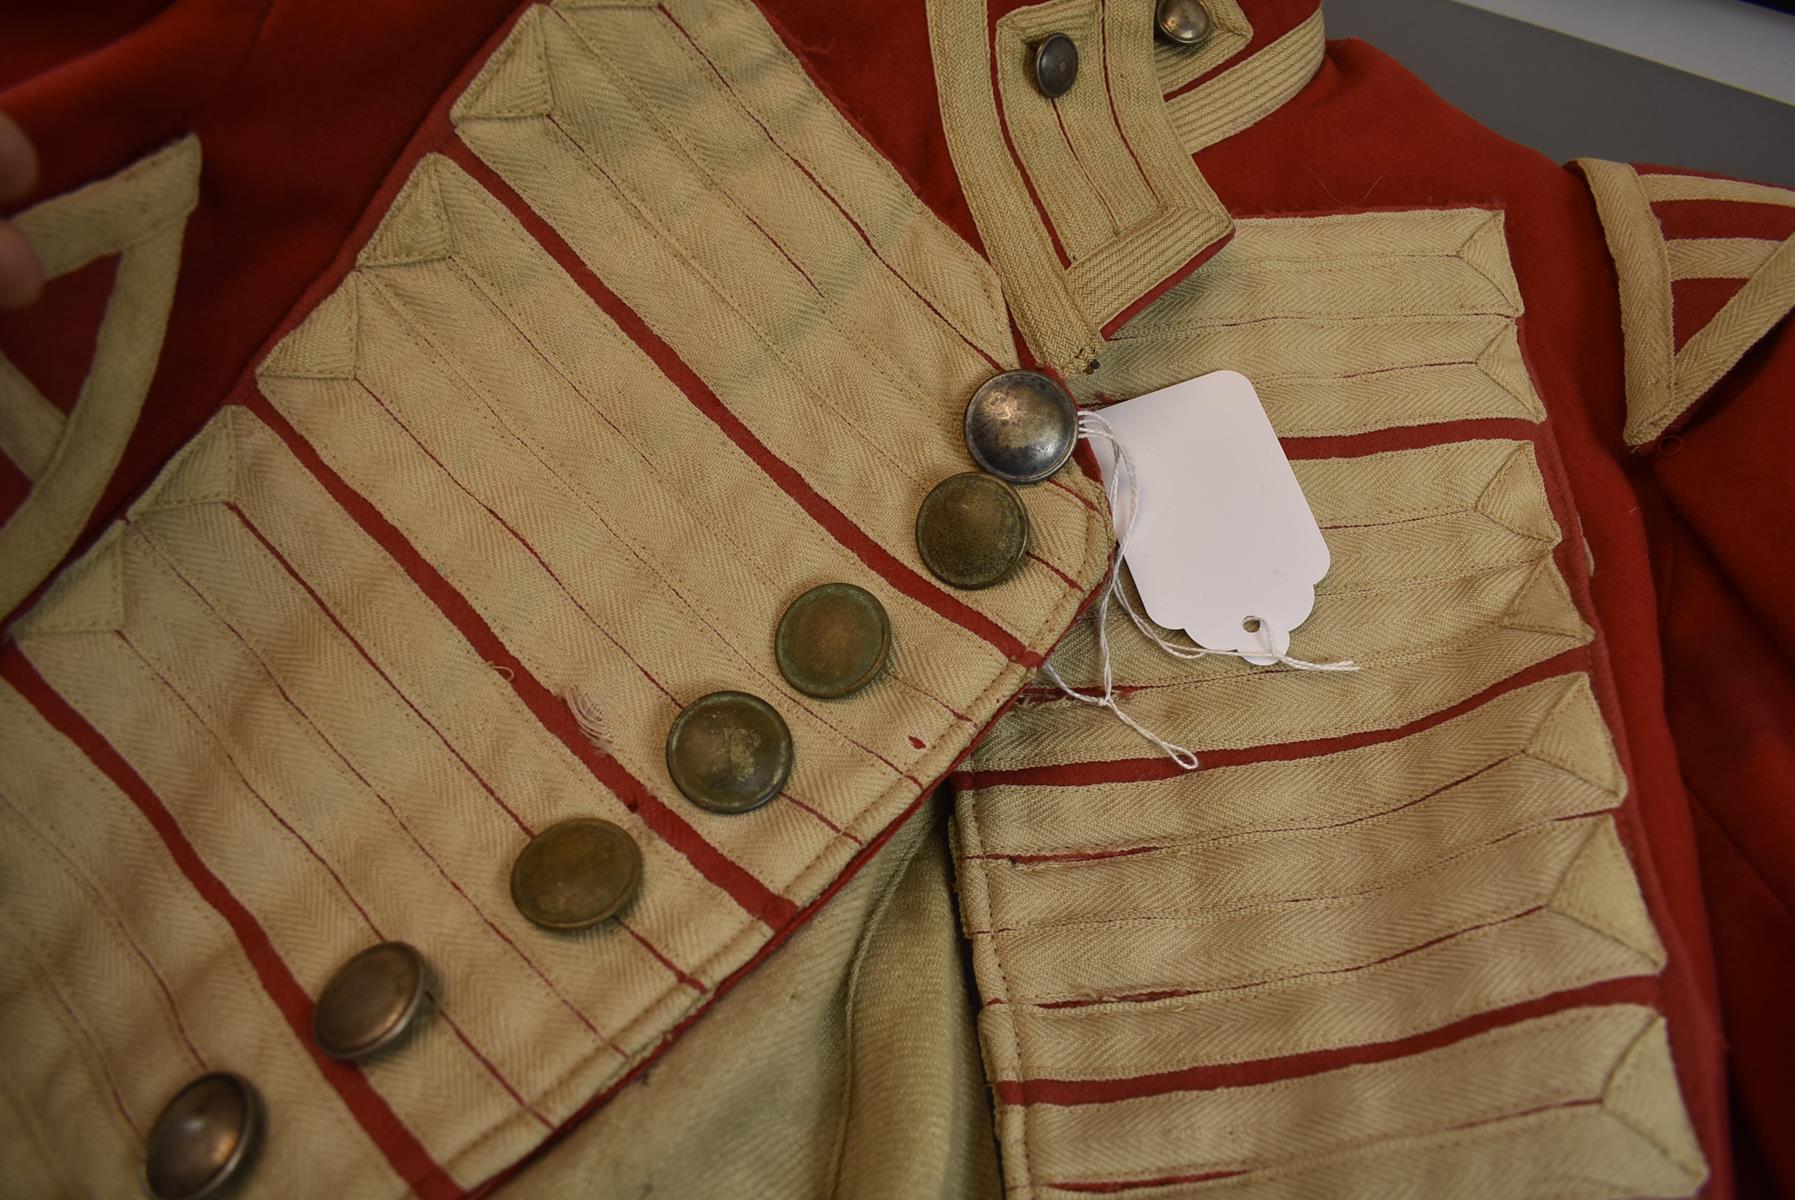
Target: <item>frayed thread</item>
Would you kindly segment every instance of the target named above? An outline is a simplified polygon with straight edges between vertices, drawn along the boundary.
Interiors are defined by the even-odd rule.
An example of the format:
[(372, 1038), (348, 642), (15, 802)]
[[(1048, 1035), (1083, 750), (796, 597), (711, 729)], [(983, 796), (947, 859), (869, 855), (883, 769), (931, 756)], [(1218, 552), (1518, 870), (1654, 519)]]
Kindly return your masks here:
[(610, 740), (605, 728), (604, 719), (595, 702), (586, 691), (578, 687), (570, 687), (565, 693), (563, 698), (581, 733), (589, 743), (602, 752), (610, 753)]

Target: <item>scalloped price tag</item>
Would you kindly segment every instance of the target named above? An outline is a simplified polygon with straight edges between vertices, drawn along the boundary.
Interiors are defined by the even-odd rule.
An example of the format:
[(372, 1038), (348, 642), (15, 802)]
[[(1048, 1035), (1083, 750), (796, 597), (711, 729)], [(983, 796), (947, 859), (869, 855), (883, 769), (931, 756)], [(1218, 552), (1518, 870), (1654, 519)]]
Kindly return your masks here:
[[(1135, 465), (1139, 508), (1125, 557), (1147, 614), (1156, 624), (1185, 631), (1202, 648), (1245, 653), (1247, 661), (1263, 665), (1278, 661), (1263, 653), (1288, 654), (1292, 632), (1308, 619), (1315, 604), (1315, 587), (1330, 569), (1329, 549), (1251, 382), (1238, 372), (1220, 370), (1100, 410)], [(1130, 488), (1121, 487), (1114, 515), (1119, 538), (1130, 515)], [(1092, 443), (1107, 481), (1116, 469), (1114, 450), (1102, 441)]]

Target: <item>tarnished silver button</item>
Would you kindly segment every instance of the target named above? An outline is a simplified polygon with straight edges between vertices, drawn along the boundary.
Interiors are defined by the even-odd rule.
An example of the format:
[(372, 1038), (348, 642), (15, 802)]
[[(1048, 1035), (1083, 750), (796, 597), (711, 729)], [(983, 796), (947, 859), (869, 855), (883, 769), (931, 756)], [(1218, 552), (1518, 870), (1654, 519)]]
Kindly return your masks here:
[(963, 434), (974, 461), (986, 471), (1012, 484), (1032, 483), (1046, 478), (1061, 468), (1072, 455), (1079, 434), (1076, 404), (1069, 392), (1052, 378), (1035, 370), (1013, 370), (996, 375), (977, 389), (967, 406)]
[(1156, 24), (1158, 32), (1169, 41), (1184, 46), (1197, 46), (1207, 39), (1213, 26), (1210, 16), (1201, 0), (1158, 0), (1156, 11)]
[(1028, 514), (1017, 491), (1005, 482), (982, 472), (968, 472), (945, 479), (926, 496), (917, 513), (916, 538), (919, 554), (926, 567), (940, 580), (960, 589), (977, 589), (993, 586), (1009, 576), (1026, 555), (1029, 536)]
[(761, 698), (735, 690), (707, 694), (688, 705), (675, 719), (669, 731), (666, 754), (670, 776), (682, 794), (698, 806), (717, 813), (744, 813), (767, 803), (783, 789), (793, 768), (794, 746), (788, 726), (778, 712)]
[(423, 957), (414, 947), (402, 942), (387, 942), (368, 947), (348, 960), (335, 974), (319, 996), (314, 1015), (314, 1037), (321, 1051), (341, 1061), (361, 1061), (398, 1041), (407, 1033), (424, 1007), (427, 995), (427, 973)]
[(1033, 70), (1037, 88), (1048, 98), (1058, 98), (1070, 90), (1077, 78), (1079, 61), (1077, 46), (1070, 37), (1062, 33), (1054, 33), (1036, 43), (1033, 49)]
[(541, 831), (522, 849), (514, 863), (510, 884), (514, 904), (527, 919), (544, 928), (566, 931), (591, 927), (619, 913), (635, 895), (642, 877), (641, 849), (623, 828), (600, 818), (569, 818), (556, 823)]
[(225, 1071), (201, 1076), (183, 1087), (165, 1106), (147, 1135), (142, 1180), (145, 1192), (156, 1200), (198, 1200), (215, 1195), (245, 1171), (261, 1130), (260, 1102), (252, 1086), (241, 1077)]

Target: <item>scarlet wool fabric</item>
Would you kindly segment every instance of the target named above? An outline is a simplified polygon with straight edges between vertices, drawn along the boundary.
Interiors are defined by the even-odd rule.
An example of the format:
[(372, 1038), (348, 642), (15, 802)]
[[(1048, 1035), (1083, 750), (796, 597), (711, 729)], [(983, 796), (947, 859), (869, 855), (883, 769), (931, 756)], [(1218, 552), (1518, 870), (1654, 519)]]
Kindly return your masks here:
[[(955, 594), (909, 563), (898, 497), (951, 452), (953, 414), (985, 368), (1045, 364), (997, 249), (1019, 236), (977, 203), (939, 45), (946, 0), (861, 5), (795, 0), (719, 5), (713, 29), (680, 3), (183, 0), (0, 22), (0, 105), (39, 146), (41, 212), (195, 134), (203, 160), (161, 348), (137, 422), (63, 562), (6, 615), (0, 719), (32, 752), (3, 799), (74, 881), (33, 920), (110, 1063), (147, 1028), (106, 980), (184, 955), (163, 1025), (223, 994), (308, 1136), (352, 1139), (345, 1175), (381, 1194), (570, 1196), (679, 1179), (702, 1136), (653, 1141), (658, 1124), (741, 1117), (706, 1074), (710, 1054), (793, 1092), (753, 1099), (837, 1147), (756, 1170), (744, 1148), (732, 1190), (808, 1185), (892, 1196), (926, 1178), (985, 1194), (994, 1129), (1008, 1186), (1035, 1194), (1303, 1194), (1329, 1114), (1181, 1159), (1164, 1147), (1299, 1100), (1443, 1087), (1450, 1056), (1625, 1043), (1598, 1099), (1650, 1113), (1666, 1159), (1708, 1198), (1795, 1193), (1795, 1038), (1785, 1014), (1795, 972), (1795, 566), (1785, 546), (1795, 505), (1795, 343), (1787, 318), (1795, 193), (1703, 194), (1692, 171), (1625, 166), (1656, 199), (1633, 225), (1599, 202), (1598, 168), (1558, 165), (1479, 126), (1370, 45), (1332, 41), (1300, 91), (1190, 158), (1226, 230), (1178, 241), (1101, 328), (1106, 344), (1070, 383), (1082, 402), (1121, 400), (1191, 332), (1334, 317), (1405, 322), (1365, 280), (1381, 255), (1424, 277), (1477, 280), (1415, 321), (1491, 329), (1501, 396), (1410, 420), (1322, 334), (1289, 350), (1375, 410), (1304, 428), (1303, 381), (1262, 391), (1314, 503), (1348, 540), (1401, 507), (1401, 488), (1479, 487), (1422, 515), (1492, 514), (1532, 557), (1467, 567), (1452, 596), (1528, 644), (1439, 700), (1292, 700), (1287, 731), (1214, 733), (1205, 770), (1325, 773), (1534, 704), (1575, 733), (1574, 766), (1605, 792), (1493, 843), (1531, 871), (1521, 844), (1596, 829), (1567, 861), (1648, 968), (1604, 969), (1384, 1040), (1301, 1025), (1314, 1045), (1214, 1053), (1151, 1022), (1231, 986), (1155, 943), (1130, 902), (1189, 917), (1152, 856), (1235, 837), (1201, 812), (1112, 843), (1076, 789), (1179, 787), (1179, 770), (1032, 675), (1044, 663), (1091, 665), (1090, 597), (1106, 576), (1108, 521), (1090, 457), (1031, 494), (1037, 553), (1012, 593)], [(733, 668), (666, 663), (714, 644), (755, 664), (754, 622), (792, 580), (755, 529), (793, 530), (792, 560), (867, 575), (916, 634), (878, 709), (805, 711), (811, 775), (753, 826), (695, 815), (655, 773), (657, 722)], [(382, 933), (355, 890), (410, 888), (388, 911), (432, 929), (437, 907), (477, 916), (450, 955), (444, 1022), (427, 1049), (455, 1086), (439, 1096), (402, 1059), (364, 1069), (329, 1062), (306, 1041), (325, 929)], [(542, 946), (500, 914), (506, 855), (560, 805), (607, 801), (651, 852), (647, 901), (599, 939)], [(52, 423), (75, 413), (125, 262), (108, 255), (53, 280), (37, 309), (0, 316), (0, 352)], [(1238, 0), (1250, 34), (1232, 57), (1127, 115), (1169, 140), (1160, 107), (1267, 53), (1297, 54), (1314, 0)], [(112, 1130), (108, 1164), (127, 1162), (151, 1084), (87, 1067), (114, 1102), (49, 1098)], [(44, 1036), (0, 1040), (32, 1079), (81, 1042), (49, 1017), (63, 996), (20, 1000)], [(1641, 356), (1715, 346), (1712, 387), (1645, 391)], [(370, 773), (365, 713), (429, 749), (436, 774)], [(304, 885), (226, 876), (279, 827), (305, 849)], [(745, 163), (679, 123), (708, 99), (768, 149)], [(1038, 174), (1000, 105), (1004, 155), (1049, 246), (1060, 244)], [(124, 888), (220, 950), (138, 945)], [(1303, 312), (1288, 262), (1355, 280), (1351, 311)], [(768, 1070), (807, 1048), (790, 1018), (754, 1036), (786, 989), (818, 1020), (815, 1070)], [(1191, 681), (1138, 659), (1120, 672), (1125, 703), (1152, 706)], [(310, 828), (278, 812), (283, 771), (323, 759), (315, 804)], [(923, 1112), (937, 1152), (895, 1159), (869, 1124)], [(1114, 899), (1030, 882), (1074, 861), (1115, 873)], [(1067, 145), (1143, 162), (1117, 114), (1113, 129), (1066, 128)], [(41, 467), (0, 458), (0, 523), (21, 511)], [(602, 495), (599, 459), (650, 465), (656, 492)], [(605, 407), (672, 413), (691, 458)], [(567, 711), (573, 687), (615, 705), (596, 744)], [(682, 89), (639, 87), (617, 59), (631, 40)], [(989, 0), (976, 23), (989, 38), (1041, 6)], [(929, 425), (882, 460), (860, 444), (906, 418)], [(1385, 641), (1372, 601), (1324, 595), (1312, 635), (1348, 605)], [(860, 379), (913, 407), (860, 412), (841, 390)], [(1115, 1040), (1068, 1038), (1086, 1007), (1117, 1015)], [(420, 783), (451, 778), (481, 805), (475, 821)], [(1151, 992), (1104, 988), (1138, 969), (1185, 973)], [(688, 504), (718, 518), (654, 544), (647, 520), (688, 522)], [(77, 784), (107, 802), (74, 824), (57, 791)], [(1112, 902), (1118, 929), (1052, 941)], [(1665, 272), (1642, 283), (1620, 247), (1645, 245)], [(1098, 30), (1116, 0), (1053, 8)], [(664, 210), (630, 173), (668, 164)], [(1403, 913), (1341, 936), (1375, 938), (1429, 916)], [(932, 793), (960, 795), (951, 851)], [(1080, 86), (1124, 87), (1094, 51)], [(607, 90), (628, 98), (632, 123), (606, 124)], [(356, 836), (407, 864), (356, 862)], [(1394, 1131), (1341, 1133), (1343, 1157)], [(117, 877), (84, 837), (121, 845)], [(902, 1080), (901, 1095), (870, 1094), (878, 1070)], [(967, 962), (948, 943), (952, 888)], [(764, 225), (803, 210), (821, 231)], [(1023, 65), (990, 56), (991, 88)], [(1417, 1179), (1453, 1160), (1415, 1151)], [(712, 310), (679, 300), (694, 279)]]

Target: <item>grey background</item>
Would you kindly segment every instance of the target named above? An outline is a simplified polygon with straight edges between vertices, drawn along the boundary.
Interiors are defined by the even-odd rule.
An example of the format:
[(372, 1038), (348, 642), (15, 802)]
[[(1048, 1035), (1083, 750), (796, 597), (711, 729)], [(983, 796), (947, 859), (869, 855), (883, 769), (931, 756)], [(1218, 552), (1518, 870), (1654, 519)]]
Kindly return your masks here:
[(1444, 0), (1324, 0), (1328, 37), (1360, 37), (1395, 57), (1448, 101), (1496, 131), (1562, 162), (1580, 156), (1680, 166), (1795, 187), (1795, 106), (1504, 16)]

